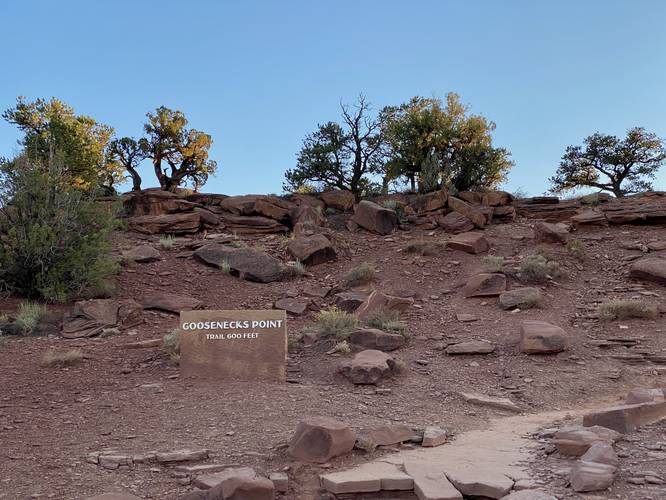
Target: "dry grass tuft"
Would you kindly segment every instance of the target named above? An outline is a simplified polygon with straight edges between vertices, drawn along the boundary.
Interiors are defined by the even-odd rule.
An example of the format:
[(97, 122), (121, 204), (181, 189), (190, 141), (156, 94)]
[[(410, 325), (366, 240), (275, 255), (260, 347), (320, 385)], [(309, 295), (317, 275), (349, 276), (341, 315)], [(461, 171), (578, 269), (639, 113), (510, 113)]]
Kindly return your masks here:
[(15, 323), (20, 329), (23, 335), (31, 335), (34, 333), (41, 322), (47, 316), (47, 310), (45, 305), (32, 302), (22, 302), (19, 306), (16, 315)]
[(444, 250), (445, 246), (442, 242), (436, 242), (420, 240), (409, 243), (403, 250), (407, 252), (424, 256), (440, 254)]
[(75, 365), (84, 359), (84, 355), (80, 350), (58, 351), (51, 349), (44, 354), (40, 363), (42, 367), (63, 367)]
[(315, 328), (321, 338), (330, 338), (345, 339), (358, 327), (358, 319), (354, 316), (334, 306), (332, 306), (327, 309), (322, 310), (316, 315), (315, 322)]
[(180, 359), (180, 329), (174, 329), (163, 337), (162, 349), (168, 354), (172, 361), (178, 362)]
[(378, 310), (367, 317), (365, 323), (372, 328), (376, 328), (385, 332), (404, 334), (405, 327), (399, 320), (399, 315), (396, 311)]
[(306, 274), (307, 270), (305, 266), (302, 262), (298, 261), (288, 262), (284, 268), (282, 274), (282, 279), (294, 279), (302, 276)]
[(490, 255), (483, 257), (482, 261), (484, 270), (491, 273), (497, 273), (502, 272), (505, 263), (505, 259), (501, 256)]
[(166, 250), (170, 250), (174, 248), (175, 242), (175, 237), (172, 235), (161, 235), (159, 241), (161, 247)]
[(659, 316), (656, 308), (639, 300), (614, 299), (604, 303), (599, 306), (599, 318), (605, 321), (610, 321), (620, 319), (636, 318), (653, 319)]
[(565, 247), (568, 253), (578, 260), (582, 262), (585, 258), (585, 245), (582, 241), (577, 239), (573, 239), (568, 241)]
[(373, 266), (366, 262), (363, 262), (343, 275), (342, 280), (342, 286), (346, 288), (358, 286), (373, 282), (376, 278), (376, 272)]
[(520, 264), (519, 277), (522, 281), (534, 283), (538, 283), (543, 282), (550, 278), (557, 278), (563, 276), (558, 263), (558, 262), (548, 259), (542, 255), (536, 254), (525, 257)]

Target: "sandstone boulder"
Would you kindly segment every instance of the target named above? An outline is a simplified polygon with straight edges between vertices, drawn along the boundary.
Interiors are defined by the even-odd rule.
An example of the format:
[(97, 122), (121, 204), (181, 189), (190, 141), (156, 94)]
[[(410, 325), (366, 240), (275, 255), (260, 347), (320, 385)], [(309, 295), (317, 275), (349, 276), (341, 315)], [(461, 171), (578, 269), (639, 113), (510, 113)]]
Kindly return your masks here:
[(383, 351), (393, 351), (405, 345), (405, 336), (398, 334), (388, 333), (378, 329), (370, 328), (361, 328), (351, 333), (349, 340), (351, 344), (367, 349), (373, 349)]
[(592, 444), (588, 450), (581, 456), (580, 460), (587, 462), (601, 463), (613, 466), (617, 466), (620, 461), (611, 444), (604, 442), (597, 442)]
[(542, 299), (542, 293), (540, 289), (533, 287), (525, 287), (506, 291), (500, 294), (499, 299), (499, 304), (502, 309), (507, 310), (516, 308), (523, 309), (532, 308), (539, 304)]
[(636, 388), (629, 392), (625, 400), (625, 404), (629, 405), (633, 404), (657, 402), (665, 402), (665, 393), (663, 389), (657, 388)]
[(364, 319), (380, 311), (401, 313), (408, 309), (414, 302), (414, 298), (404, 297), (399, 297), (386, 294), (375, 289), (360, 306), (356, 310), (354, 314), (360, 319)]
[(372, 451), (380, 446), (388, 446), (397, 444), (411, 440), (415, 436), (415, 432), (410, 428), (404, 425), (397, 424), (393, 425), (379, 425), (374, 427), (362, 429), (357, 436), (356, 447), (368, 451)]
[(290, 241), (288, 245), (288, 250), (293, 257), (304, 264), (309, 266), (316, 265), (336, 259), (336, 252), (330, 241), (322, 234), (316, 234), (308, 237), (297, 237)]
[(447, 441), (447, 434), (446, 430), (436, 426), (429, 426), (425, 428), (421, 445), (424, 447), (434, 447), (439, 446), (443, 444)]
[(210, 244), (202, 247), (195, 251), (194, 256), (201, 261), (214, 267), (219, 267), (226, 262), (229, 266), (231, 273), (245, 280), (263, 283), (267, 283), (280, 280), (283, 275), (283, 267), (281, 262), (277, 259), (268, 255), (250, 248), (236, 248), (224, 245), (216, 244)]
[(326, 192), (320, 194), (320, 198), (327, 206), (336, 210), (345, 211), (351, 210), (355, 202), (355, 198), (352, 192), (345, 190), (334, 190)]
[(454, 211), (446, 215), (442, 215), (437, 218), (437, 224), (449, 233), (455, 234), (467, 232), (473, 230), (475, 227), (471, 220), (459, 213)]
[(291, 456), (304, 462), (325, 463), (337, 456), (345, 454), (352, 450), (356, 441), (356, 435), (347, 425), (328, 417), (312, 417), (301, 421), (297, 426), (294, 435), (291, 440), (288, 451)]
[(458, 469), (446, 470), (446, 476), (456, 489), (465, 496), (474, 497), (472, 498), (480, 497), (494, 499), (499, 499), (505, 496), (513, 487), (514, 481), (503, 474), (494, 471), (490, 469), (480, 470), (476, 468), (460, 468)]
[(461, 214), (470, 220), (476, 227), (481, 229), (486, 225), (487, 219), (483, 212), (478, 208), (472, 206), (468, 203), (455, 197), (449, 196), (447, 202), (448, 205), (452, 210)]
[(481, 204), (489, 206), (496, 207), (508, 205), (513, 201), (513, 197), (510, 193), (503, 191), (493, 191), (483, 194)]
[(567, 242), (569, 235), (569, 228), (566, 224), (558, 223), (538, 222), (535, 226), (535, 238), (538, 243), (561, 243), (563, 244)]
[(347, 312), (352, 313), (358, 309), (368, 298), (368, 294), (364, 292), (342, 292), (335, 294), (335, 305), (342, 310)]
[(521, 335), (520, 346), (521, 352), (529, 354), (541, 354), (558, 353), (568, 349), (570, 343), (568, 334), (561, 328), (546, 322), (535, 320), (524, 320), (521, 326)]
[(158, 215), (147, 215), (131, 217), (128, 220), (128, 226), (130, 230), (146, 234), (192, 234), (198, 232), (201, 227), (201, 217), (199, 213), (195, 212), (185, 212), (183, 213), (178, 213)]
[(621, 405), (598, 409), (584, 415), (583, 420), (583, 426), (601, 426), (622, 433), (628, 433), (643, 425), (651, 424), (657, 422), (666, 418), (666, 403), (661, 401), (626, 405)]
[(119, 300), (113, 299), (95, 299), (97, 300), (80, 301), (75, 303), (72, 311), (64, 316), (61, 333), (64, 338), (78, 338), (97, 336), (105, 329), (110, 328), (126, 329), (140, 324), (143, 320), (143, 307), (132, 299)]
[(484, 193), (472, 191), (462, 191), (458, 193), (458, 197), (468, 203), (473, 205), (477, 205), (482, 203), (484, 197)]
[(450, 355), (462, 355), (483, 354), (487, 354), (491, 353), (495, 350), (495, 346), (491, 343), (486, 341), (469, 341), (465, 342), (449, 345), (445, 350), (445, 352)]
[(506, 206), (502, 206), (494, 207), (492, 216), (492, 220), (495, 222), (508, 223), (516, 221), (516, 209), (512, 206), (508, 205)]
[(472, 254), (477, 254), (485, 252), (489, 249), (489, 244), (482, 232), (470, 232), (457, 235), (447, 242), (447, 247), (457, 250), (463, 251)]
[(480, 273), (469, 278), (463, 290), (463, 297), (469, 297), (497, 296), (506, 291), (506, 276), (501, 273)]
[(145, 309), (154, 309), (178, 314), (182, 311), (199, 309), (203, 307), (203, 303), (199, 300), (192, 297), (158, 291), (144, 294), (140, 301)]
[(577, 492), (586, 492), (604, 490), (610, 487), (615, 480), (616, 467), (605, 464), (579, 461), (574, 464), (571, 472), (570, 483), (573, 490)]
[(525, 489), (527, 490), (514, 491), (509, 494), (500, 500), (558, 500), (557, 497), (553, 496), (542, 490), (536, 489)]
[(666, 258), (652, 257), (644, 257), (633, 262), (630, 268), (630, 277), (635, 279), (654, 282), (662, 285), (666, 285)]
[(594, 443), (603, 443), (612, 444), (620, 438), (620, 433), (607, 428), (599, 426), (592, 426), (588, 427), (578, 426), (568, 426), (557, 431), (554, 436), (553, 443), (561, 455), (571, 457), (579, 457), (586, 453)]
[(395, 229), (398, 222), (396, 212), (369, 201), (363, 200), (355, 207), (353, 221), (361, 227), (369, 231), (382, 235), (391, 234)]
[(433, 192), (419, 195), (417, 195), (409, 206), (413, 209), (415, 213), (419, 214), (443, 209), (446, 205), (448, 196), (446, 191), (441, 190)]
[(139, 263), (148, 263), (160, 260), (160, 253), (153, 246), (145, 244), (137, 246), (123, 253), (123, 257), (128, 261), (131, 261)]
[(132, 216), (156, 216), (169, 214), (173, 214), (179, 212), (188, 212), (200, 205), (191, 201), (185, 200), (181, 195), (159, 189), (148, 189), (141, 191), (134, 191), (123, 195), (123, 202), (126, 212)]
[(274, 308), (284, 310), (294, 315), (298, 316), (304, 314), (307, 310), (310, 304), (311, 304), (311, 300), (306, 298), (293, 297), (286, 297), (276, 301), (274, 304)]
[(376, 384), (394, 375), (397, 370), (397, 366), (395, 360), (389, 355), (381, 351), (372, 349), (368, 349), (358, 353), (350, 360), (346, 360), (342, 362), (339, 368), (340, 373), (353, 383), (357, 385), (370, 384)]
[(260, 216), (248, 216), (236, 215), (229, 213), (220, 213), (220, 219), (227, 229), (237, 234), (249, 235), (262, 234), (285, 233), (289, 230), (287, 226), (271, 218)]

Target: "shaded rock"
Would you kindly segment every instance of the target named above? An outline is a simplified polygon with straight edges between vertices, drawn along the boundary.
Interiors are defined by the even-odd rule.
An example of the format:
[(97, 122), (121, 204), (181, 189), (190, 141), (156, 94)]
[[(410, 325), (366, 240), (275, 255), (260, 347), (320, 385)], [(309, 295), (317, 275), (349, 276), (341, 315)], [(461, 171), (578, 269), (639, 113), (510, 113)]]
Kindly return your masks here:
[(493, 191), (483, 194), (481, 203), (484, 205), (496, 207), (508, 205), (513, 201), (513, 197), (510, 193), (503, 191)]
[(613, 466), (617, 466), (620, 461), (611, 444), (604, 442), (594, 442), (589, 448), (581, 457), (581, 461), (599, 463), (601, 463)]
[(192, 234), (198, 232), (201, 227), (201, 217), (199, 213), (195, 212), (185, 212), (183, 213), (178, 213), (159, 215), (147, 215), (131, 217), (128, 220), (128, 226), (130, 230), (146, 234)]
[(463, 290), (463, 297), (472, 297), (495, 296), (499, 295), (506, 290), (506, 276), (501, 273), (480, 273), (469, 278)]
[(665, 251), (666, 249), (666, 240), (661, 241), (647, 242), (647, 248), (651, 251), (657, 252), (660, 251)]
[(389, 355), (381, 351), (372, 349), (368, 349), (358, 353), (350, 360), (346, 360), (342, 362), (339, 368), (339, 372), (356, 385), (367, 384), (376, 384), (387, 378), (393, 376), (397, 369), (394, 359)]
[(325, 298), (329, 294), (332, 289), (331, 287), (322, 286), (314, 285), (306, 285), (302, 291), (302, 295), (312, 297)]
[(471, 220), (459, 213), (454, 211), (448, 214), (437, 217), (437, 224), (447, 232), (455, 234), (472, 231), (475, 227)]
[(350, 336), (349, 341), (354, 345), (359, 346), (365, 349), (373, 349), (383, 351), (393, 351), (405, 345), (405, 337), (399, 334), (388, 333), (378, 329), (370, 328), (362, 328), (353, 332)]
[(655, 257), (645, 257), (637, 260), (633, 262), (630, 268), (630, 277), (635, 279), (654, 282), (662, 285), (666, 285), (666, 259)]
[(415, 434), (413, 430), (404, 425), (394, 424), (396, 425), (381, 425), (359, 431), (357, 438), (356, 447), (369, 451), (373, 450), (379, 446), (388, 446), (397, 444), (411, 440)]
[(484, 197), (484, 193), (472, 191), (462, 191), (458, 193), (458, 198), (459, 198), (470, 204), (477, 205), (482, 203)]
[(492, 220), (496, 222), (508, 223), (516, 221), (516, 209), (512, 206), (499, 206), (494, 208), (492, 216)]
[(546, 322), (535, 320), (524, 320), (521, 326), (521, 335), (520, 346), (521, 352), (529, 354), (541, 354), (558, 353), (568, 349), (570, 344), (569, 337), (567, 333), (561, 328)]
[(396, 227), (398, 222), (396, 212), (369, 201), (363, 200), (355, 207), (353, 221), (361, 227), (377, 234), (384, 235), (392, 233)]
[(503, 410), (515, 412), (520, 412), (521, 410), (517, 405), (507, 398), (498, 398), (476, 393), (467, 392), (469, 393), (460, 393), (464, 400), (470, 403), (481, 406), (486, 406)]
[(247, 478), (240, 476), (230, 478), (225, 480), (217, 486), (207, 491), (205, 496), (205, 500), (275, 500), (275, 489), (273, 483), (268, 479), (263, 477)]
[(147, 263), (156, 261), (160, 260), (160, 252), (150, 245), (139, 245), (126, 252), (123, 253), (124, 258), (129, 261), (132, 261), (140, 263)]
[(325, 219), (322, 213), (322, 209), (311, 205), (302, 205), (293, 209), (291, 217), (294, 226), (298, 224), (310, 226), (323, 226), (325, 222)]
[(611, 486), (615, 478), (616, 468), (605, 464), (579, 461), (574, 464), (571, 472), (570, 483), (573, 490), (577, 492), (585, 492), (603, 490)]
[(255, 470), (249, 467), (232, 467), (218, 472), (200, 475), (194, 478), (192, 484), (201, 489), (208, 490), (216, 487), (223, 483), (223, 482), (233, 478), (242, 478), (251, 480), (257, 478)]
[(371, 462), (343, 471), (320, 475), (320, 480), (324, 489), (331, 493), (336, 494), (364, 493), (377, 492), (384, 490), (399, 491), (411, 490), (415, 485), (411, 477), (398, 469), (396, 465), (384, 462)]
[(417, 195), (409, 205), (413, 210), (417, 214), (443, 209), (446, 205), (448, 196), (447, 191), (441, 190), (439, 191)]
[(130, 216), (157, 216), (182, 212), (188, 212), (200, 205), (191, 201), (186, 200), (179, 194), (161, 190), (162, 189), (147, 189), (140, 191), (134, 191), (127, 193), (122, 196), (124, 208)]
[(294, 315), (300, 315), (304, 314), (307, 310), (312, 300), (296, 297), (294, 298), (288, 297), (277, 300), (274, 304), (274, 308), (284, 310)]
[(447, 431), (439, 427), (433, 426), (429, 426), (424, 429), (423, 438), (421, 444), (424, 447), (434, 447), (439, 446), (443, 444), (447, 441)]
[(470, 232), (457, 235), (447, 242), (447, 247), (457, 250), (463, 251), (472, 254), (478, 254), (487, 251), (489, 248), (489, 244), (482, 232)]
[(506, 495), (513, 488), (514, 481), (503, 474), (491, 470), (467, 469), (446, 470), (447, 477), (457, 490), (465, 496), (499, 499)]
[(378, 290), (374, 290), (358, 308), (354, 314), (360, 319), (364, 319), (377, 312), (381, 311), (401, 313), (408, 309), (414, 302), (414, 298), (399, 297), (393, 296), (383, 293)]
[(215, 244), (210, 244), (202, 247), (195, 251), (194, 256), (203, 262), (214, 267), (220, 267), (225, 261), (229, 266), (231, 273), (243, 279), (262, 283), (266, 283), (281, 280), (283, 273), (283, 267), (281, 262), (277, 259), (268, 255), (249, 248), (235, 248), (223, 245)]
[(336, 252), (328, 238), (322, 234), (316, 234), (308, 237), (297, 237), (290, 241), (288, 245), (288, 250), (293, 257), (299, 261), (309, 266), (316, 265), (336, 259)]
[(483, 229), (487, 221), (486, 215), (478, 208), (472, 206), (468, 203), (455, 197), (449, 196), (447, 202), (448, 205), (452, 210), (461, 214), (471, 221), (478, 229)]
[(567, 225), (559, 223), (538, 222), (535, 226), (535, 237), (537, 242), (546, 243), (561, 243), (563, 244), (567, 242), (569, 234), (569, 229)]
[(555, 446), (560, 454), (564, 456), (577, 457), (581, 456), (588, 451), (594, 443), (603, 443), (612, 444), (620, 438), (620, 434), (610, 429), (599, 426), (592, 426), (588, 427), (578, 426), (569, 426), (561, 429), (555, 433), (554, 438), (552, 442)]
[(140, 324), (143, 320), (143, 307), (132, 299), (119, 300), (113, 299), (94, 299), (96, 300), (80, 301), (75, 303), (72, 311), (64, 316), (61, 333), (64, 338), (81, 338), (99, 335), (104, 329), (117, 327), (123, 330)]
[(583, 426), (601, 426), (622, 433), (628, 433), (643, 425), (654, 423), (666, 418), (666, 402), (653, 402), (628, 405), (623, 405), (604, 408), (596, 410), (584, 415), (583, 420)]
[(322, 211), (326, 206), (324, 202), (318, 198), (312, 195), (297, 193), (293, 193), (288, 196), (289, 201), (299, 207), (309, 206)]
[(257, 215), (283, 222), (290, 220), (290, 214), (294, 206), (287, 201), (276, 196), (264, 195), (244, 195), (240, 196), (230, 196), (220, 201), (219, 206), (223, 209), (237, 215)]
[(355, 197), (350, 191), (344, 190), (335, 190), (322, 193), (319, 195), (321, 200), (326, 204), (326, 206), (337, 210), (344, 211), (350, 210), (353, 206), (355, 202)]
[(445, 350), (446, 353), (451, 355), (466, 354), (487, 354), (491, 353), (495, 350), (495, 346), (491, 343), (486, 341), (468, 341), (450, 345)]
[(178, 314), (182, 311), (193, 310), (199, 309), (203, 307), (203, 302), (195, 298), (181, 295), (158, 291), (159, 292), (149, 292), (141, 298), (144, 309), (155, 309)]
[(291, 456), (301, 461), (317, 463), (325, 463), (334, 457), (348, 453), (352, 450), (356, 441), (356, 435), (347, 425), (328, 417), (313, 417), (300, 421), (290, 442), (288, 451)]
[(208, 229), (216, 227), (220, 225), (221, 221), (220, 217), (214, 213), (208, 210), (201, 208), (194, 208), (194, 212), (198, 214), (200, 217), (201, 226)]
[(343, 292), (335, 294), (335, 305), (339, 308), (349, 313), (352, 313), (358, 309), (368, 298), (368, 294), (364, 292)]
[(288, 492), (289, 488), (289, 482), (288, 475), (283, 472), (274, 472), (269, 474), (269, 480), (273, 483), (276, 492), (284, 493)]
[(516, 308), (523, 309), (534, 307), (537, 304), (542, 300), (542, 294), (541, 290), (535, 287), (525, 287), (506, 291), (500, 294), (499, 299), (499, 304), (502, 309), (507, 310)]
[(583, 209), (576, 214), (571, 217), (570, 220), (575, 223), (580, 224), (607, 224), (607, 220), (605, 215), (603, 211), (596, 209)]
[(221, 221), (229, 231), (238, 234), (263, 234), (284, 233), (288, 232), (288, 227), (273, 219), (261, 216), (247, 216), (235, 215), (226, 213), (219, 214)]
[(466, 313), (462, 313), (458, 312), (457, 314), (456, 312), (456, 317), (457, 321), (465, 323), (478, 321), (478, 317), (472, 314)]
[(625, 404), (629, 405), (633, 404), (657, 402), (661, 402), (665, 401), (665, 394), (663, 389), (655, 388), (636, 388), (629, 392), (625, 400)]

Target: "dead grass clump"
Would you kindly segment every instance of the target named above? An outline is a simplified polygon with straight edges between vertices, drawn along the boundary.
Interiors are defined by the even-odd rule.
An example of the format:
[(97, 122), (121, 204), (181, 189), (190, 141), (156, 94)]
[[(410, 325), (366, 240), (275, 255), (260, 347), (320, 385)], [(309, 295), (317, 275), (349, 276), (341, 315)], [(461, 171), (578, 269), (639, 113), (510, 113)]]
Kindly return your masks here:
[(542, 255), (538, 254), (534, 254), (524, 258), (520, 264), (519, 273), (519, 277), (522, 281), (534, 283), (538, 283), (546, 281), (550, 278), (557, 278), (563, 276), (558, 263), (558, 262), (548, 259)]
[(343, 287), (355, 287), (373, 282), (376, 278), (376, 272), (373, 266), (367, 262), (363, 262), (343, 275), (342, 282)]
[(294, 279), (303, 276), (307, 271), (305, 266), (302, 262), (298, 261), (294, 261), (288, 263), (283, 269), (282, 275), (282, 279), (286, 280), (290, 279)]
[(168, 354), (172, 361), (178, 362), (180, 359), (180, 329), (174, 329), (163, 337), (162, 349)]
[(170, 250), (174, 248), (175, 244), (175, 237), (172, 235), (161, 235), (159, 241), (161, 247), (166, 250)]
[(489, 255), (484, 257), (483, 257), (482, 261), (485, 272), (496, 273), (502, 272), (505, 263), (505, 259), (501, 256)]
[(574, 239), (567, 242), (566, 247), (567, 252), (575, 258), (580, 261), (584, 260), (585, 256), (585, 246), (582, 240)]
[(429, 255), (435, 255), (441, 253), (444, 248), (444, 244), (440, 242), (436, 242), (420, 240), (409, 243), (404, 249), (406, 252), (420, 255), (424, 256)]
[(599, 306), (599, 318), (605, 321), (610, 321), (620, 319), (636, 318), (655, 319), (658, 315), (657, 308), (638, 300), (613, 299), (604, 303)]
[(84, 355), (80, 350), (58, 351), (51, 349), (44, 354), (40, 363), (42, 367), (62, 367), (71, 366), (76, 364), (84, 359)]
[(537, 291), (534, 290), (524, 296), (523, 300), (519, 307), (523, 309), (541, 308), (543, 304), (543, 295)]
[(322, 310), (316, 315), (315, 322), (315, 329), (321, 338), (328, 338), (345, 339), (358, 327), (358, 319), (354, 316), (334, 306), (332, 306), (327, 309)]
[(399, 320), (399, 314), (394, 311), (388, 311), (382, 309), (370, 314), (366, 319), (367, 326), (381, 330), (385, 332), (404, 334), (405, 327)]
[(31, 335), (34, 333), (41, 322), (47, 316), (47, 310), (45, 305), (32, 302), (22, 302), (19, 306), (16, 314), (15, 323), (19, 328), (23, 335)]

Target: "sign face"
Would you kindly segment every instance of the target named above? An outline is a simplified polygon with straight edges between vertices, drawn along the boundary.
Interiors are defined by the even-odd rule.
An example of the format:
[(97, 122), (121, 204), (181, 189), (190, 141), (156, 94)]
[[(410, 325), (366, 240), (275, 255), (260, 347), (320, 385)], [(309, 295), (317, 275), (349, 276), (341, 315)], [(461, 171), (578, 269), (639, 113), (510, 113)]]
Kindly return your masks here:
[(180, 368), (184, 376), (222, 380), (246, 380), (285, 381), (287, 350), (286, 315), (284, 310), (214, 310), (212, 311), (182, 311), (180, 315)]

